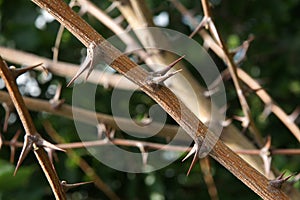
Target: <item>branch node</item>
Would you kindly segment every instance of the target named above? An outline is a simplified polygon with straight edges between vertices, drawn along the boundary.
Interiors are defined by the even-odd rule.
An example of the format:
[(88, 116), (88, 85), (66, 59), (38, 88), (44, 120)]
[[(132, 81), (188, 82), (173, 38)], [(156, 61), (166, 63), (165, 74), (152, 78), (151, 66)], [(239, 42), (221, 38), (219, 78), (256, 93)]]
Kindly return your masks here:
[(155, 84), (153, 85), (157, 85), (161, 84), (169, 78), (173, 76), (177, 73), (181, 71), (181, 69), (177, 70), (178, 71), (170, 72), (168, 75), (167, 72), (171, 70), (173, 66), (174, 66), (179, 62), (186, 56), (184, 55), (182, 56), (170, 64), (164, 69), (153, 72), (150, 72), (148, 77), (147, 78), (146, 83), (150, 85)]

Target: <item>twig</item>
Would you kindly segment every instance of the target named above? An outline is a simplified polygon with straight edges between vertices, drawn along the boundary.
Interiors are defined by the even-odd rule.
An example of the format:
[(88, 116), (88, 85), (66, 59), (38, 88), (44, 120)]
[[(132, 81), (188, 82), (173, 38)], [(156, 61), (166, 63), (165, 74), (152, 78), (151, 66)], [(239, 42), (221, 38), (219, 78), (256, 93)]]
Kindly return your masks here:
[[(148, 73), (131, 61), (128, 57), (124, 56), (110, 44), (99, 34), (75, 13), (61, 0), (56, 1), (48, 0), (32, 0), (40, 7), (48, 11), (88, 48), (92, 43), (101, 48), (101, 50), (104, 61), (109, 62), (112, 55), (121, 55), (110, 64), (113, 68), (125, 76), (136, 84), (162, 107), (185, 131), (194, 139), (197, 144), (201, 144), (207, 133), (207, 127), (167, 88), (162, 86), (155, 90), (152, 85), (145, 85), (143, 81), (147, 79)], [(239, 179), (260, 196), (266, 199), (289, 199), (279, 188), (271, 188), (268, 186), (269, 182), (263, 175), (258, 172), (236, 154), (229, 149), (224, 143), (218, 140), (212, 151), (210, 153), (211, 156), (225, 167)], [(135, 68), (135, 74), (127, 73), (127, 72)], [(194, 127), (198, 126), (195, 133)], [(64, 9), (64, 13), (60, 11)]]
[(218, 194), (216, 186), (214, 182), (214, 180), (212, 174), (210, 165), (209, 158), (205, 157), (207, 158), (202, 159), (201, 158), (199, 162), (204, 178), (204, 180), (207, 186), (209, 195), (211, 200), (218, 200)]
[[(246, 118), (243, 122), (243, 125), (245, 129), (249, 126), (255, 140), (258, 145), (261, 146), (263, 145), (263, 140), (259, 131), (256, 126), (252, 117), (250, 109), (246, 99), (243, 93), (243, 91), (240, 85), (240, 82), (237, 75), (237, 67), (234, 62), (223, 40), (215, 27), (213, 22), (211, 20), (208, 24), (211, 33), (215, 38), (217, 42), (222, 49), (224, 53), (225, 57), (225, 60), (234, 83), (239, 100), (244, 114)], [(204, 13), (205, 17), (210, 18), (211, 18), (210, 10), (208, 1), (206, 0), (201, 0)]]
[[(72, 160), (76, 162), (76, 163), (82, 170), (85, 174), (93, 179), (95, 184), (100, 190), (104, 192), (106, 196), (113, 200), (117, 200), (120, 199), (102, 179), (98, 176), (93, 168), (82, 158), (73, 150), (72, 149), (68, 149), (67, 154)], [(55, 140), (56, 142), (61, 143), (65, 142), (65, 141), (56, 131), (51, 124), (47, 121), (46, 120), (43, 124), (47, 132), (51, 137), (51, 138)]]
[[(76, 73), (79, 67), (78, 65), (68, 63), (64, 62), (59, 62), (55, 63), (50, 59), (34, 55), (29, 53), (0, 46), (0, 53), (5, 60), (18, 64), (23, 65), (32, 65), (32, 63), (41, 63), (51, 72), (59, 76), (66, 77), (73, 77)], [(95, 70), (91, 75), (87, 81), (93, 83), (102, 85), (108, 87), (112, 87), (127, 90), (133, 90), (137, 88), (133, 83), (126, 79), (122, 79), (120, 75), (103, 72), (97, 71)], [(41, 68), (35, 68), (39, 70)]]
[[(115, 145), (126, 146), (136, 147), (138, 143), (142, 143), (141, 144), (150, 148), (151, 149), (161, 149), (163, 146), (166, 150), (182, 152), (191, 150), (191, 147), (172, 145), (168, 145), (166, 148), (165, 144), (154, 143), (141, 141), (137, 140), (119, 139), (114, 139), (110, 142)], [(111, 145), (104, 140), (96, 140), (94, 141), (77, 142), (67, 143), (61, 143), (56, 145), (57, 147), (65, 149), (73, 149), (89, 147), (108, 145)], [(270, 154), (275, 155), (300, 155), (300, 149), (270, 149)], [(233, 151), (238, 154), (256, 155), (259, 155), (261, 152), (261, 150), (255, 149), (238, 149)], [(3, 144), (4, 145), (12, 147), (22, 147), (24, 143), (15, 141), (16, 142), (9, 141), (5, 141), (4, 139)]]
[(270, 106), (271, 111), (280, 119), (291, 132), (297, 139), (300, 143), (300, 130), (294, 121), (289, 120), (289, 116), (284, 112), (280, 106), (276, 105), (270, 96), (262, 87), (259, 83), (249, 76), (246, 72), (239, 68), (238, 67), (237, 71), (239, 78), (254, 91), (257, 90), (256, 93), (264, 103), (266, 107), (267, 106)]
[[(77, 119), (85, 123), (95, 125), (91, 119), (94, 119), (95, 115), (99, 123), (101, 122), (108, 125), (113, 128), (119, 130), (119, 128), (115, 121), (117, 121), (122, 124), (124, 128), (123, 131), (136, 132), (137, 130), (133, 127), (127, 126), (132, 122), (128, 119), (119, 117), (113, 117), (109, 115), (94, 112), (73, 106), (71, 106), (65, 103), (61, 105), (59, 109), (54, 109), (49, 101), (43, 100), (27, 97), (23, 97), (25, 104), (27, 108), (33, 111), (41, 112), (42, 111), (50, 113), (59, 116), (65, 117), (69, 119), (73, 119), (73, 113), (78, 113), (81, 117)], [(158, 136), (169, 138), (173, 138), (178, 131), (178, 126), (165, 124), (164, 127), (158, 123), (153, 123), (151, 127), (163, 127), (157, 135)], [(0, 102), (5, 102), (11, 99), (7, 93), (0, 90)], [(145, 126), (142, 130), (138, 130), (140, 134), (148, 135), (153, 133), (150, 131), (153, 130), (152, 128), (146, 129)], [(179, 134), (178, 138), (184, 140), (187, 138), (184, 135), (180, 136)]]
[[(4, 81), (5, 81), (6, 87), (10, 95), (12, 101), (19, 115), (21, 121), (25, 130), (27, 136), (37, 136), (37, 131), (34, 125), (31, 117), (27, 109), (20, 93), (16, 84), (14, 77), (7, 66), (4, 62), (0, 56), (0, 74)], [(34, 149), (34, 153), (38, 160), (40, 165), (44, 172), (51, 187), (56, 199), (66, 199), (65, 193), (62, 188), (58, 177), (55, 170), (50, 161), (44, 149), (37, 146)], [(22, 153), (18, 162), (17, 167), (22, 158)], [(25, 138), (26, 140), (26, 135)], [(25, 148), (25, 143), (24, 146)]]

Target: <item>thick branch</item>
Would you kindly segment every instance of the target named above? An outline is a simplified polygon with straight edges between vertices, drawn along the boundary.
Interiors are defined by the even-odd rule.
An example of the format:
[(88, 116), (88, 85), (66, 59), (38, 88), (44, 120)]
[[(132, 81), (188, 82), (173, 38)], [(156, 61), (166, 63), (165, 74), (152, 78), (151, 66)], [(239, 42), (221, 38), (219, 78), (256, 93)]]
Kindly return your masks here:
[[(105, 62), (108, 58), (117, 57), (114, 55), (121, 55), (110, 64), (112, 67), (119, 72), (135, 83), (162, 107), (167, 111), (171, 117), (179, 123), (182, 128), (194, 139), (196, 143), (201, 143), (207, 132), (207, 127), (179, 100), (176, 97), (169, 89), (163, 86), (156, 89), (151, 86), (144, 83), (148, 76), (147, 72), (131, 61), (128, 57), (124, 56), (116, 49), (107, 42), (101, 44), (102, 52)], [(269, 186), (269, 182), (263, 175), (258, 172), (232, 151), (222, 142), (219, 140), (210, 153), (211, 156), (225, 167), (239, 179), (260, 196), (266, 199), (288, 199), (288, 197), (279, 189)], [(38, 5), (48, 11), (80, 40), (87, 47), (93, 44), (99, 45), (106, 40), (70, 9), (63, 1), (41, 0), (32, 0)], [(136, 73), (126, 73), (134, 68)], [(198, 129), (194, 132), (195, 125)]]

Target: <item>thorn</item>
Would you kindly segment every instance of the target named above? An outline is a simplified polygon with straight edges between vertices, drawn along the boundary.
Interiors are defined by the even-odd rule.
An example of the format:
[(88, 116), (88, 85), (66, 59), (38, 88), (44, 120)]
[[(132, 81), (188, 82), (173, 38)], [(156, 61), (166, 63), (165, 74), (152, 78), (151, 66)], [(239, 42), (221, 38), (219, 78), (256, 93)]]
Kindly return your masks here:
[(272, 103), (267, 103), (269, 104), (266, 104), (264, 109), (261, 115), (260, 116), (262, 120), (266, 120), (267, 117), (271, 114), (272, 110)]
[(235, 63), (235, 64), (239, 64), (244, 60), (246, 59), (246, 55), (249, 48), (250, 44), (254, 39), (254, 36), (253, 35), (249, 35), (249, 36), (247, 40), (243, 42), (243, 44), (231, 52), (235, 53), (234, 54), (233, 59)]
[(42, 65), (43, 65), (43, 63), (39, 63), (39, 64), (31, 66), (20, 68), (16, 68), (13, 66), (10, 67), (10, 70), (15, 78), (16, 78), (21, 75), (27, 72), (28, 71), (29, 71), (35, 68), (40, 66), (44, 68), (45, 69)]
[(281, 175), (276, 178), (277, 179), (271, 180), (269, 181), (269, 185), (276, 188), (281, 188), (283, 183), (284, 183), (293, 176), (296, 175), (295, 173), (288, 176), (284, 178), (282, 177), (284, 176), (286, 172), (284, 171)]
[(291, 122), (294, 122), (298, 117), (300, 113), (300, 107), (297, 107), (288, 117)]
[(219, 87), (216, 87), (214, 88), (203, 92), (203, 95), (208, 98), (209, 97), (210, 97), (214, 94), (215, 94), (220, 90)]
[(178, 70), (170, 73), (168, 75), (167, 72), (174, 66), (186, 56), (184, 55), (177, 59), (169, 65), (164, 69), (158, 71), (152, 72), (149, 73), (149, 75), (146, 80), (146, 83), (150, 85), (153, 84), (157, 85), (164, 82), (164, 81), (173, 76), (177, 73), (181, 71), (181, 69)]
[(260, 153), (261, 154), (259, 154), (263, 161), (266, 175), (268, 177), (270, 173), (271, 167), (271, 163), (272, 159), (270, 150), (271, 144), (271, 137), (269, 136), (268, 135), (266, 143), (262, 149), (261, 147)]
[(241, 121), (242, 122), (242, 126), (245, 130), (246, 129), (249, 127), (250, 122), (248, 118), (244, 116), (245, 117), (237, 116), (233, 116), (233, 120), (234, 119), (238, 121)]
[(158, 71), (152, 72), (151, 72), (153, 76), (162, 76), (166, 74), (169, 70), (179, 62), (186, 56), (184, 55), (174, 61), (170, 64), (164, 69)]
[(97, 129), (97, 133), (98, 139), (102, 139), (104, 136), (105, 134), (106, 136), (107, 129), (104, 123), (99, 123), (96, 125)]
[(232, 123), (232, 119), (228, 119), (223, 121), (222, 120), (221, 125), (223, 127), (227, 127)]
[(18, 160), (14, 173), (14, 177), (15, 176), (19, 168), (23, 161), (31, 150), (33, 146), (34, 140), (34, 136), (30, 135), (27, 135), (27, 133), (24, 137), (24, 141), (21, 153)]
[(59, 83), (57, 87), (56, 92), (53, 98), (49, 100), (49, 104), (50, 103), (52, 108), (55, 109), (59, 109), (61, 106), (65, 101), (64, 99), (59, 99), (61, 94), (62, 87), (63, 86)]
[(290, 181), (292, 184), (293, 184), (299, 181), (300, 179), (300, 173), (295, 173), (294, 175), (294, 179)]
[(3, 128), (3, 132), (7, 132), (9, 119), (10, 115), (15, 109), (14, 104), (13, 105), (12, 101), (6, 101), (8, 102), (3, 102), (2, 105), (5, 111), (5, 116)]
[(190, 35), (189, 38), (193, 38), (195, 35), (195, 34), (199, 32), (199, 30), (205, 27), (205, 29), (208, 23), (211, 19), (210, 17), (204, 16), (200, 23), (199, 24)]
[(16, 148), (16, 144), (17, 140), (19, 137), (21, 133), (21, 130), (19, 129), (11, 140), (9, 144), (10, 146), (11, 151), (10, 160), (11, 163), (14, 163), (14, 160)]
[(198, 145), (195, 143), (193, 147), (187, 155), (182, 161), (183, 162), (193, 154), (194, 154), (194, 156), (191, 164), (187, 173), (187, 177), (189, 175), (191, 170), (195, 164), (197, 160), (198, 152)]
[(183, 70), (180, 70), (182, 69), (178, 70), (174, 72), (172, 72), (168, 74), (162, 75), (164, 76), (155, 77), (151, 77), (151, 78), (147, 80), (147, 84), (153, 84), (157, 85), (164, 82), (165, 81), (169, 78), (173, 76), (177, 73)]
[(87, 49), (87, 53), (86, 57), (84, 61), (81, 65), (79, 69), (75, 75), (67, 85), (68, 88), (87, 68), (88, 70), (88, 72), (86, 76), (86, 80), (88, 78), (94, 67), (93, 65), (94, 55), (94, 50), (96, 46), (95, 43), (91, 43)]
[(69, 184), (65, 181), (61, 181), (61, 185), (62, 185), (64, 191), (67, 192), (68, 190), (79, 186), (88, 184), (93, 183), (93, 181), (85, 182), (76, 183), (72, 184)]
[(36, 145), (41, 147), (48, 148), (54, 150), (66, 152), (66, 150), (62, 149), (51, 143), (45, 140), (39, 136), (36, 137), (38, 137), (36, 142), (35, 143)]
[(73, 83), (85, 70), (89, 68), (91, 64), (91, 59), (90, 61), (88, 57), (86, 57), (86, 59), (80, 67), (76, 74), (70, 81), (67, 85), (68, 88), (72, 83), (73, 85)]
[(140, 150), (140, 151), (142, 154), (142, 159), (143, 165), (146, 165), (147, 164), (148, 154), (145, 149), (144, 145), (142, 143), (138, 142), (136, 145)]

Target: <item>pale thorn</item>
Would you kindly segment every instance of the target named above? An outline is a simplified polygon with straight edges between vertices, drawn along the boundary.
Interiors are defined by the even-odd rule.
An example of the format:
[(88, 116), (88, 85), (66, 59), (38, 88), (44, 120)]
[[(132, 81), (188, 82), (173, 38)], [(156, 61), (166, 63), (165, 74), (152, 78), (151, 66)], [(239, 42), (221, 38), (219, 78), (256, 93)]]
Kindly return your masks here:
[(190, 174), (191, 170), (195, 164), (196, 161), (198, 156), (198, 152), (199, 148), (198, 150), (198, 145), (195, 143), (193, 147), (188, 154), (182, 161), (182, 162), (186, 160), (188, 158), (193, 154), (194, 154), (194, 156), (191, 164), (188, 170), (187, 175), (188, 176)]
[(39, 136), (37, 137), (39, 137), (37, 142), (35, 142), (37, 146), (49, 148), (54, 150), (66, 152), (66, 150), (62, 149), (51, 143), (45, 140)]
[(49, 100), (49, 104), (50, 103), (52, 108), (55, 109), (59, 109), (61, 106), (65, 101), (64, 99), (59, 99), (61, 94), (62, 87), (63, 86), (59, 83), (56, 90), (55, 94), (53, 98)]
[(75, 75), (67, 85), (68, 88), (86, 69), (88, 69), (87, 76), (86, 74), (86, 79), (88, 78), (94, 67), (93, 68), (94, 51), (95, 47), (96, 47), (95, 43), (91, 43), (87, 49), (87, 53), (86, 57), (84, 61), (79, 68), (79, 69)]
[(222, 120), (221, 125), (223, 127), (227, 127), (232, 123), (232, 119), (228, 119), (223, 121)]
[(31, 150), (34, 142), (30, 136), (26, 134), (24, 137), (24, 141), (20, 156), (19, 157), (14, 173), (14, 177), (15, 176), (20, 166), (28, 154)]
[(189, 38), (193, 38), (195, 35), (195, 34), (199, 32), (199, 30), (207, 26), (208, 22), (211, 20), (210, 17), (204, 16), (200, 23), (198, 25), (190, 35)]
[(99, 123), (96, 125), (97, 129), (97, 133), (98, 139), (100, 139), (104, 137), (107, 131), (107, 129), (104, 123)]
[(76, 183), (72, 184), (69, 184), (65, 181), (61, 181), (61, 185), (62, 185), (64, 191), (66, 192), (70, 189), (83, 185), (93, 183), (93, 181), (85, 182)]
[(162, 76), (166, 74), (166, 73), (172, 69), (172, 67), (173, 67), (185, 57), (185, 55), (184, 55), (180, 57), (171, 63), (165, 68), (157, 71), (151, 72), (149, 73), (153, 76)]
[(73, 83), (85, 70), (89, 68), (91, 64), (91, 60), (88, 58), (86, 58), (86, 59), (80, 67), (76, 74), (75, 75), (69, 82), (67, 85), (68, 88), (72, 83), (73, 85)]
[(181, 69), (178, 70), (173, 72), (171, 72), (171, 73), (160, 76), (152, 76), (152, 77), (150, 76), (148, 80), (145, 82), (148, 84), (155, 84), (157, 85), (164, 82), (165, 81), (176, 74), (177, 73), (183, 70)]
[(183, 162), (192, 155), (198, 151), (198, 147), (196, 143), (195, 143), (191, 150), (189, 152), (182, 160), (182, 162)]
[(290, 122), (294, 122), (298, 117), (300, 113), (300, 107), (297, 107), (288, 117), (288, 118)]
[(268, 103), (270, 104), (266, 104), (263, 111), (261, 115), (260, 115), (263, 120), (264, 120), (271, 114), (272, 110), (272, 103)]
[(262, 158), (264, 165), (264, 169), (267, 177), (269, 176), (271, 168), (271, 164), (272, 158), (270, 155), (271, 155), (270, 151), (271, 143), (271, 137), (269, 136), (268, 135), (266, 143), (262, 149), (261, 147), (260, 153), (260, 157)]
[(146, 165), (147, 163), (148, 158), (148, 154), (145, 149), (143, 144), (139, 142), (135, 145), (140, 149), (140, 151), (142, 154), (142, 159), (143, 165)]

